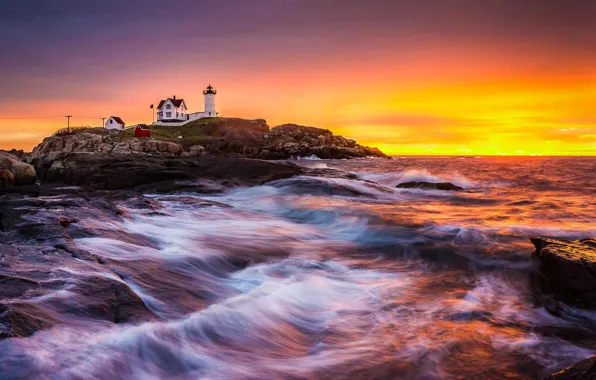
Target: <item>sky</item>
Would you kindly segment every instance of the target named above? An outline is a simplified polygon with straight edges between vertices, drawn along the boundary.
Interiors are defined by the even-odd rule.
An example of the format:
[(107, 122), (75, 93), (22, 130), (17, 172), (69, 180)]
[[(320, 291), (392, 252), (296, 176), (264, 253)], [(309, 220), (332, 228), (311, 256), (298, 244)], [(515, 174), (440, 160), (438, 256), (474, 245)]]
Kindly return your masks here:
[(271, 127), (288, 122), (324, 128), (395, 155), (596, 155), (596, 1), (592, 0), (248, 0), (159, 0), (34, 0), (0, 1), (0, 149), (30, 149), (55, 130), (67, 125), (65, 115), (73, 115), (70, 125), (101, 126), (101, 117), (119, 116), (128, 124), (152, 122), (151, 104), (172, 95), (185, 99), (190, 112), (203, 111), (203, 89), (210, 83), (218, 90), (217, 105), (220, 116), (266, 119)]

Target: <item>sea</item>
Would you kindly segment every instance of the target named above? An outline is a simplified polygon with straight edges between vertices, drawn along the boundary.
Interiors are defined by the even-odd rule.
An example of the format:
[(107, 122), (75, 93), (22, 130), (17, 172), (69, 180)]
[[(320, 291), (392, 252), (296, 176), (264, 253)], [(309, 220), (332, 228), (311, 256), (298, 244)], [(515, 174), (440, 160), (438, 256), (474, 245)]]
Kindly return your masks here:
[[(0, 379), (415, 379), (539, 379), (596, 353), (596, 313), (563, 304), (539, 288), (540, 271), (529, 236), (577, 239), (596, 236), (596, 158), (522, 157), (395, 157), (391, 160), (379, 159), (330, 160), (305, 159), (292, 162), (316, 170), (317, 175), (284, 179), (249, 188), (236, 187), (217, 194), (190, 193), (171, 195), (147, 194), (162, 206), (160, 211), (129, 208), (123, 217), (107, 221), (90, 218), (80, 222), (106, 232), (104, 236), (75, 238), (76, 246), (108, 261), (120, 263), (118, 275), (155, 315), (154, 320), (135, 324), (120, 324), (81, 319), (38, 332), (29, 337), (0, 340)], [(395, 188), (400, 183), (410, 181), (450, 182), (464, 188), (464, 192)], [(112, 230), (146, 237), (147, 244), (120, 239)]]

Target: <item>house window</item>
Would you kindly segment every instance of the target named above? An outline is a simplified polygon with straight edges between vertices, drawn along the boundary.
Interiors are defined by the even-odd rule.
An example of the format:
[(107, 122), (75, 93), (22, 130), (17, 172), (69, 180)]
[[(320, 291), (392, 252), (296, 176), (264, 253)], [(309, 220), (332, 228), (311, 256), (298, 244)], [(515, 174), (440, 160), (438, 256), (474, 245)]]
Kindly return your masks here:
[(209, 116), (213, 115), (211, 114), (213, 113), (209, 112)]
[(171, 105), (169, 103), (166, 107), (166, 109), (171, 109)]
[(110, 124), (113, 124), (113, 120), (111, 118), (110, 120)]
[(169, 117), (167, 118), (171, 117), (172, 113), (170, 112), (166, 112), (166, 117)]

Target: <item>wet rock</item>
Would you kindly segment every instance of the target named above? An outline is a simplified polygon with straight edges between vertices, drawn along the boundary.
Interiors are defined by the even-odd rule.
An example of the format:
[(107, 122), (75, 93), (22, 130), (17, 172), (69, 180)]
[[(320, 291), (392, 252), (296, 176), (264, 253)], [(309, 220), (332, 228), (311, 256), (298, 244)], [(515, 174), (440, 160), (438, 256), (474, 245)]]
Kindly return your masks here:
[(39, 330), (49, 328), (57, 323), (56, 318), (36, 305), (32, 304), (17, 302), (18, 303), (0, 304), (0, 339), (19, 337), (26, 337), (30, 336)]
[[(139, 186), (167, 181), (202, 179), (227, 180), (237, 185), (246, 186), (257, 185), (274, 180), (289, 177), (300, 174), (301, 170), (298, 166), (288, 163), (277, 163), (245, 159), (198, 157), (166, 157), (142, 156), (126, 154), (113, 154), (97, 153), (93, 154), (77, 153), (64, 153), (57, 155), (50, 154), (36, 157), (32, 161), (39, 172), (40, 180), (47, 182), (56, 182), (89, 187), (95, 189), (113, 190), (131, 188)], [(145, 191), (151, 190), (145, 187)]]
[(12, 298), (19, 297), (25, 294), (26, 292), (39, 286), (37, 282), (27, 278), (16, 275), (0, 274), (0, 299)]
[(69, 289), (76, 294), (75, 302), (71, 302), (65, 306), (73, 309), (71, 310), (65, 310), (77, 315), (85, 315), (90, 317), (114, 322), (115, 323), (127, 323), (147, 321), (154, 317), (138, 295), (131, 290), (125, 282), (110, 278), (97, 276), (83, 278)]
[(194, 207), (209, 207), (213, 206), (216, 207), (229, 208), (233, 208), (230, 205), (219, 202), (188, 196), (169, 196), (166, 198), (162, 198), (163, 201), (172, 201), (181, 202), (190, 205)]
[(596, 380), (596, 357), (591, 357), (575, 364), (561, 371), (551, 375), (544, 378), (544, 380)]
[(73, 223), (77, 223), (78, 221), (78, 219), (72, 218), (64, 218), (62, 217), (58, 219), (59, 223), (62, 227), (68, 227)]
[(368, 196), (371, 194), (350, 186), (332, 182), (325, 179), (306, 177), (299, 177), (276, 181), (270, 185), (282, 189), (287, 193), (297, 194), (301, 195), (306, 194), (322, 196), (326, 195), (335, 196), (355, 197)]
[[(7, 185), (13, 184), (17, 186), (34, 184), (36, 180), (36, 173), (33, 166), (21, 161), (19, 158), (3, 151), (0, 151), (0, 170), (4, 170), (0, 175), (0, 186), (3, 182)], [(8, 173), (12, 174), (12, 180)]]
[(145, 210), (149, 210), (155, 212), (163, 208), (160, 202), (154, 199), (142, 196), (136, 196), (125, 200), (122, 204), (128, 208)]
[[(32, 198), (0, 198), (0, 292), (0, 338), (25, 337), (59, 324), (86, 323), (89, 319), (117, 323), (133, 323), (155, 319), (155, 315), (147, 308), (142, 300), (129, 286), (124, 278), (104, 264), (104, 260), (77, 246), (73, 238), (92, 237), (100, 234), (106, 238), (130, 244), (155, 248), (155, 244), (150, 238), (143, 235), (136, 236), (119, 230), (102, 231), (102, 221), (108, 222), (117, 218), (122, 218), (120, 210), (110, 198), (104, 199), (107, 195), (100, 192), (93, 194), (69, 193), (67, 197)], [(133, 197), (131, 203), (146, 203)], [(156, 207), (150, 200), (149, 207)]]
[(443, 190), (444, 191), (461, 191), (465, 190), (461, 187), (453, 184), (449, 182), (435, 183), (423, 181), (413, 181), (409, 182), (399, 183), (395, 188), (416, 189)]
[(545, 291), (552, 293), (564, 302), (588, 309), (596, 309), (596, 239), (592, 238), (576, 241), (535, 237), (529, 238), (536, 247), (535, 256), (540, 260), (540, 269), (545, 278), (540, 284)]
[(337, 178), (340, 178), (352, 180), (363, 180), (357, 175), (351, 172), (343, 171), (338, 169), (326, 168), (315, 168), (313, 169), (306, 169), (306, 174), (313, 177)]
[(9, 231), (15, 228), (24, 221), (23, 216), (35, 212), (34, 207), (42, 204), (42, 202), (29, 199), (0, 199), (0, 231)]

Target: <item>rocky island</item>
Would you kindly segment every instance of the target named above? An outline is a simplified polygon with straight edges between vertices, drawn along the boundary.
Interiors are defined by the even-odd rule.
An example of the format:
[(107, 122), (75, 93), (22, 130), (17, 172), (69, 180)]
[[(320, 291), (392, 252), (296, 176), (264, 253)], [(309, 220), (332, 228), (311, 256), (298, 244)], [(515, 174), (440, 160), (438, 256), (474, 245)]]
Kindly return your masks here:
[(200, 156), (221, 156), (264, 159), (269, 160), (287, 159), (305, 157), (314, 157), (322, 159), (336, 159), (373, 157), (388, 158), (380, 149), (363, 146), (350, 139), (335, 135), (329, 130), (292, 124), (286, 124), (270, 128), (264, 119), (250, 120), (235, 118), (203, 118), (178, 127), (156, 125), (151, 128), (151, 138), (135, 138), (133, 128), (122, 131), (99, 128), (87, 128), (52, 136), (45, 139), (35, 148), (28, 159), (32, 160), (51, 153), (79, 153), (83, 152), (125, 154), (129, 153), (187, 157)]
[(249, 120), (234, 118), (205, 118), (189, 123), (182, 127), (153, 126), (151, 138), (135, 138), (133, 128), (121, 131), (98, 128), (80, 128), (60, 132), (46, 138), (29, 153), (18, 151), (4, 152), (0, 169), (0, 185), (32, 185), (37, 178), (42, 184), (59, 183), (109, 190), (130, 188), (151, 183), (170, 183), (170, 190), (174, 180), (181, 183), (199, 179), (237, 180), (236, 184), (258, 184), (273, 179), (297, 174), (297, 168), (287, 163), (267, 163), (255, 160), (283, 160), (302, 157), (328, 159), (342, 159), (371, 157), (389, 158), (377, 148), (369, 148), (324, 129), (288, 124), (270, 128), (263, 119)]

